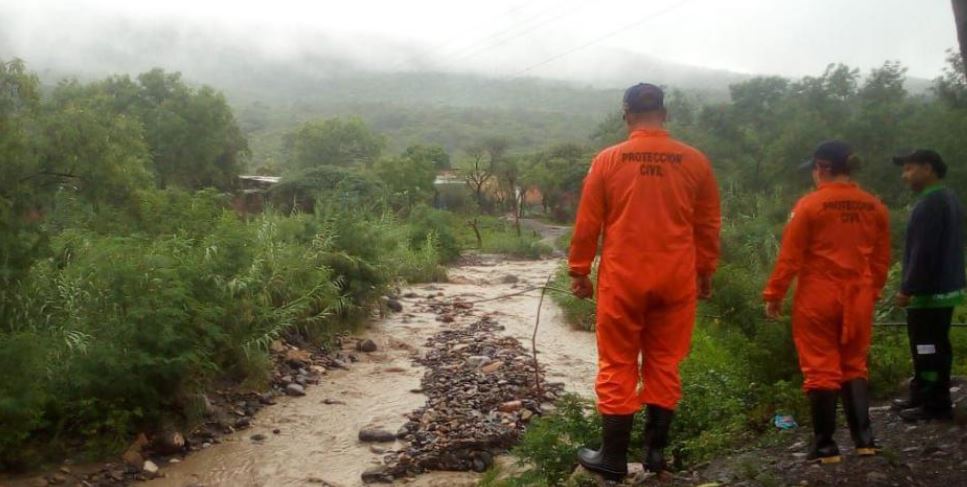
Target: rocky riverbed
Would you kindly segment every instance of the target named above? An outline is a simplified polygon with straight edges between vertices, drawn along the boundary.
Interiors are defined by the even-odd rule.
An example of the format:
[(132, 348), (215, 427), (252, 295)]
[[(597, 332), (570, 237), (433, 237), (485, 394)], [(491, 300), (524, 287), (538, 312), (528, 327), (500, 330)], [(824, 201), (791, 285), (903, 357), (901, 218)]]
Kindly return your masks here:
[(540, 293), (534, 291), (499, 300), (491, 299), (542, 285), (560, 261), (515, 261), (492, 256), (471, 256), (449, 271), (452, 282), (407, 287), (386, 308), (391, 310), (358, 337), (343, 337), (338, 348), (328, 353), (297, 343), (276, 342), (272, 350), (277, 366), (268, 391), (256, 392), (213, 391), (197, 401), (206, 418), (196, 431), (183, 432), (184, 445), (162, 453), (155, 449), (152, 436), (132, 445), (129, 461), (88, 467), (66, 465), (64, 470), (18, 481), (8, 485), (127, 485), (147, 478), (151, 487), (328, 485), (349, 487), (365, 485), (365, 481), (417, 486), (473, 486), (498, 455), (512, 445), (525, 426), (563, 389), (590, 395), (595, 367), (594, 336), (568, 328), (550, 298), (544, 301), (538, 344), (542, 389), (535, 388), (536, 377), (530, 343)]
[(492, 315), (486, 315), (470, 325), (442, 331), (430, 338), (426, 345), (429, 350), (416, 362), (428, 369), (422, 380), (422, 392), (427, 395), (427, 404), (406, 415), (407, 421), (396, 435), (405, 445), (400, 451), (389, 454), (384, 458), (385, 465), (371, 469), (363, 474), (364, 481), (390, 481), (394, 478), (411, 477), (431, 470), (483, 472), (492, 465), (495, 456), (504, 453), (513, 446), (529, 421), (543, 412), (542, 405), (553, 401), (563, 389), (563, 384), (545, 384), (540, 366), (516, 339), (502, 335), (504, 329)]

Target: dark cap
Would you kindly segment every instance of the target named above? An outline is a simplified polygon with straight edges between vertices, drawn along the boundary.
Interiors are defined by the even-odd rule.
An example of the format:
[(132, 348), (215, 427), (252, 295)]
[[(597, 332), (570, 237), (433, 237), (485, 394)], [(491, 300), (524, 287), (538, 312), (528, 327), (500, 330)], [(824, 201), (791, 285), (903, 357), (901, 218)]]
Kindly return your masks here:
[(624, 110), (631, 113), (639, 113), (659, 110), (664, 108), (664, 94), (662, 89), (655, 85), (647, 83), (639, 83), (627, 89), (624, 94), (623, 101)]
[(852, 148), (846, 142), (839, 140), (830, 140), (821, 143), (815, 150), (812, 158), (802, 163), (800, 168), (805, 169), (811, 169), (817, 160), (829, 161), (831, 165), (830, 168), (835, 172), (847, 172), (851, 169), (849, 161), (853, 153)]
[(945, 177), (947, 170), (947, 166), (939, 154), (935, 151), (927, 149), (917, 149), (915, 150), (909, 150), (900, 152), (897, 156), (893, 157), (894, 164), (901, 165), (908, 163), (929, 164), (940, 179)]

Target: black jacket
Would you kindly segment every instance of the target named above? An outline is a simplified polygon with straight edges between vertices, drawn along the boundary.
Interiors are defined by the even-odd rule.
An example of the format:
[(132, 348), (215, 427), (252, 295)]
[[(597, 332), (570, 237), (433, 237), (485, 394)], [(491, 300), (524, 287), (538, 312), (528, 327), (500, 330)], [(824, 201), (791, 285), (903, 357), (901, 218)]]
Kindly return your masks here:
[(964, 255), (965, 247), (963, 207), (950, 189), (941, 188), (932, 191), (922, 197), (912, 210), (907, 229), (904, 253), (901, 291), (908, 295), (931, 295), (947, 293), (965, 288), (967, 284)]

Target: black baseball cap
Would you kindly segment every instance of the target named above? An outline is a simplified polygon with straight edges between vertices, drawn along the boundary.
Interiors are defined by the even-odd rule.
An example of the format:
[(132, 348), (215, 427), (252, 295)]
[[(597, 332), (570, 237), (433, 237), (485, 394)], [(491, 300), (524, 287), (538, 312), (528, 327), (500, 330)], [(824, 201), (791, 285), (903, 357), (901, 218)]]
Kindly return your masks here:
[(947, 170), (947, 165), (939, 154), (935, 151), (928, 149), (917, 149), (913, 150), (902, 151), (892, 159), (895, 165), (902, 165), (909, 162), (921, 164), (929, 164), (940, 179), (945, 177)]
[(623, 98), (623, 106), (626, 111), (632, 113), (640, 113), (664, 109), (664, 93), (662, 89), (654, 84), (646, 83), (639, 83), (628, 88), (625, 92)]
[(813, 154), (812, 158), (805, 161), (800, 165), (800, 169), (811, 169), (816, 160), (830, 161), (832, 170), (845, 171), (850, 170), (849, 163), (850, 157), (853, 153), (851, 146), (845, 142), (840, 140), (825, 141), (818, 145)]

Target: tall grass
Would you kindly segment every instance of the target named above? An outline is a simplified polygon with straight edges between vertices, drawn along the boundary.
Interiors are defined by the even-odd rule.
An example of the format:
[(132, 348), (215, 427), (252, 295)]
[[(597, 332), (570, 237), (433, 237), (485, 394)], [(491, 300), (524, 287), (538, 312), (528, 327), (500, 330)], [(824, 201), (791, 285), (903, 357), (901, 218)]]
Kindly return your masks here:
[(58, 227), (51, 240), (52, 257), (37, 262), (9, 295), (10, 318), (0, 328), (0, 411), (0, 469), (17, 468), (43, 459), (39, 452), (54, 457), (81, 444), (93, 454), (115, 451), (133, 434), (165, 421), (181, 419), (190, 397), (217, 377), (263, 384), (268, 346), (283, 335), (323, 343), (327, 337), (365, 319), (381, 294), (401, 280), (442, 280), (440, 239), (434, 230), (415, 243), (411, 238), (414, 228), (389, 216), (330, 206), (311, 214), (284, 215), (268, 212), (246, 221), (225, 210), (216, 194), (158, 192), (142, 194), (139, 205), (108, 220), (89, 218), (81, 208), (64, 200), (48, 224)]

